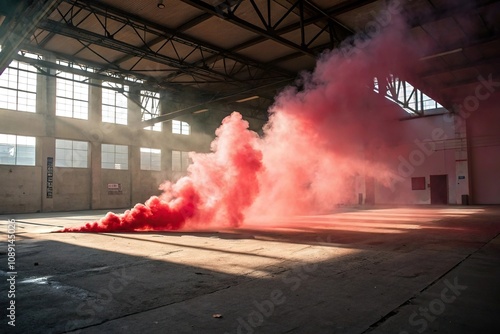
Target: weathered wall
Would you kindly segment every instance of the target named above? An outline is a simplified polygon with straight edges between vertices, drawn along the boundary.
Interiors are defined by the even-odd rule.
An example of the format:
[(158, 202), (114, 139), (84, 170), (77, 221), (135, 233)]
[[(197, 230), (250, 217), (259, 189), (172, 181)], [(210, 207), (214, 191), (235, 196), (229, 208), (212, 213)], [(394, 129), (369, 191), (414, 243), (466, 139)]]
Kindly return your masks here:
[(90, 193), (91, 187), (91, 171), (87, 168), (61, 168), (55, 167), (54, 172), (53, 211), (85, 210), (90, 209), (90, 203), (91, 197)]
[(470, 147), (470, 151), (471, 187), (472, 192), (471, 201), (476, 204), (500, 204), (500, 93), (498, 92), (485, 101), (481, 101), (477, 110), (464, 115), (466, 118)]
[(133, 193), (133, 204), (138, 203), (142, 203), (148, 199), (153, 195), (158, 195), (162, 192), (158, 189), (161, 183), (163, 183), (167, 178), (166, 173), (157, 171), (140, 171), (138, 176), (138, 180), (141, 185), (139, 189)]
[(36, 166), (35, 167), (27, 166), (10, 166), (0, 165), (0, 187), (1, 191), (0, 212), (5, 213), (35, 212), (41, 210), (41, 168)]
[[(101, 122), (101, 89), (91, 85), (89, 100), (89, 120), (84, 120), (55, 116), (55, 78), (40, 75), (38, 79), (37, 94), (37, 114), (0, 109), (0, 133), (37, 137), (36, 166), (0, 165), (0, 214), (7, 213), (62, 211), (90, 209), (107, 209), (128, 208), (139, 202), (143, 202), (153, 195), (159, 194), (158, 186), (165, 180), (171, 177), (171, 150), (194, 151), (208, 151), (213, 135), (197, 131), (203, 120), (197, 122), (190, 115), (185, 119), (194, 125), (190, 136), (171, 134), (171, 122), (164, 122), (162, 132), (157, 132), (145, 130), (138, 126), (141, 116), (139, 107), (129, 99), (129, 107), (128, 126)], [(89, 168), (67, 168), (53, 167), (53, 198), (47, 197), (47, 158), (55, 158), (55, 139), (69, 139), (89, 142)], [(129, 149), (129, 170), (119, 170), (101, 169), (101, 143), (127, 145)], [(140, 147), (162, 149), (162, 171), (140, 171)], [(120, 184), (120, 191), (109, 191), (108, 184)]]
[[(100, 200), (97, 206), (103, 209), (122, 208), (128, 208), (132, 205), (131, 201), (132, 197), (131, 192), (131, 176), (129, 171), (125, 170), (112, 170), (104, 169), (101, 171), (100, 184)], [(115, 184), (120, 185), (119, 189), (108, 188), (108, 185), (115, 185)]]
[[(460, 197), (457, 193), (457, 185), (460, 181), (457, 177), (457, 165), (460, 164), (461, 151), (466, 151), (466, 141), (461, 139), (462, 133), (456, 129), (453, 119), (448, 116), (438, 115), (401, 121), (401, 125), (406, 133), (406, 142), (401, 145), (405, 148), (387, 162), (395, 172), (394, 181), (389, 186), (379, 183), (375, 184), (375, 203), (382, 204), (431, 204), (430, 175), (448, 175), (448, 204), (460, 204)], [(425, 190), (412, 190), (411, 177), (425, 177)]]

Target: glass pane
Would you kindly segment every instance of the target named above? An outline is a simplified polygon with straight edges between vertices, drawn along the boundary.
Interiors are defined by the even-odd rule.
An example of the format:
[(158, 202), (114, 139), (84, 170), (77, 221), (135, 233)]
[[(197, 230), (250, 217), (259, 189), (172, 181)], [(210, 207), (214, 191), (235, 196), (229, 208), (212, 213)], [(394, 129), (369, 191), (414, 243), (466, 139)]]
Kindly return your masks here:
[(172, 171), (180, 171), (182, 170), (181, 157), (181, 152), (179, 151), (172, 151)]
[(128, 146), (122, 145), (116, 145), (115, 150), (117, 153), (121, 153), (128, 154)]
[(100, 166), (104, 169), (115, 169), (115, 164), (111, 162), (102, 162), (102, 166)]
[(25, 165), (34, 166), (35, 164), (35, 148), (34, 146), (30, 146), (18, 145), (17, 148), (17, 164), (20, 165)]
[(103, 168), (105, 164), (109, 164), (113, 165), (115, 163), (114, 158), (114, 153), (102, 152), (101, 156), (101, 160)]
[(114, 123), (115, 119), (115, 111), (113, 107), (111, 106), (103, 105), (102, 108), (102, 120), (103, 122)]
[(144, 170), (150, 170), (151, 166), (150, 159), (150, 153), (144, 152), (141, 151), (140, 158), (141, 169)]
[(73, 111), (73, 107), (71, 101), (67, 99), (59, 97), (57, 97), (56, 100), (56, 116), (72, 117)]
[(72, 141), (68, 140), (58, 139), (56, 139), (56, 148), (59, 148), (64, 149), (62, 148), (68, 149), (72, 149)]
[(187, 135), (191, 134), (190, 133), (190, 128), (189, 124), (185, 122), (181, 122), (182, 129), (181, 130), (182, 134)]
[(176, 134), (180, 134), (181, 132), (181, 122), (176, 120), (173, 120), (172, 123), (172, 133)]
[(73, 149), (78, 150), (82, 150), (87, 151), (88, 147), (88, 143), (87, 142), (77, 141), (73, 141)]
[(182, 158), (182, 170), (185, 171), (186, 171), (189, 164), (190, 164), (189, 153), (187, 152), (182, 152), (181, 156)]
[[(16, 154), (15, 145), (11, 144), (8, 144), (4, 142), (0, 142), (0, 164), (5, 164), (14, 165), (15, 163), (15, 156)], [(1, 136), (6, 136), (4, 135), (0, 135)]]

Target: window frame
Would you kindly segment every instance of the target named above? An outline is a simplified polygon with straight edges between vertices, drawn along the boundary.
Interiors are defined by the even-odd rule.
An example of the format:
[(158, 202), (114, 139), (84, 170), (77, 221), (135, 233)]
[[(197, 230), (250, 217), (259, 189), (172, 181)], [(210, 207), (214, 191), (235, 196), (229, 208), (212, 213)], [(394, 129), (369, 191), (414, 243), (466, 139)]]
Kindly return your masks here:
[[(129, 170), (129, 165), (128, 161), (129, 159), (129, 149), (127, 145), (112, 144), (102, 143), (101, 146), (101, 169), (120, 170)], [(124, 163), (124, 167), (115, 168), (123, 163), (117, 163), (117, 157), (125, 155)], [(113, 158), (111, 162), (105, 162), (105, 153), (112, 153)], [(117, 148), (126, 148), (126, 153), (121, 152), (117, 152)], [(112, 163), (114, 167), (105, 167), (104, 164)], [(113, 148), (113, 150), (108, 150), (103, 149), (106, 148)]]
[[(101, 94), (101, 101), (102, 109), (101, 118), (103, 123), (108, 123), (124, 125), (128, 125), (128, 99), (124, 92), (128, 92), (128, 85), (122, 85), (121, 89), (117, 83), (114, 87), (112, 82), (105, 81), (102, 83)], [(111, 117), (107, 117), (105, 120), (105, 109), (109, 109), (113, 116), (111, 121)], [(105, 102), (105, 95), (108, 95), (108, 99), (114, 103), (107, 103), (108, 101)], [(123, 116), (118, 118), (118, 115)], [(125, 107), (121, 106), (125, 104)]]
[[(87, 141), (82, 141), (66, 139), (61, 139), (57, 138), (55, 144), (55, 167), (64, 168), (77, 168), (88, 169), (89, 165), (90, 143)], [(64, 159), (60, 157), (61, 152), (66, 152), (71, 151), (71, 158), (67, 160), (67, 157)], [(75, 152), (85, 152), (85, 154), (79, 154), (86, 159), (83, 160), (81, 159), (75, 159)], [(75, 149), (75, 144), (79, 145), (83, 143), (87, 145), (85, 150), (79, 149)], [(58, 147), (58, 143), (63, 143), (64, 141), (67, 145), (71, 143), (71, 148), (65, 147)], [(84, 167), (77, 164), (81, 161), (84, 161), (86, 166)], [(67, 162), (70, 161), (70, 165), (61, 164), (62, 160)]]
[[(24, 112), (37, 113), (37, 83), (38, 73), (35, 67), (22, 61), (12, 60), (0, 77), (0, 108), (10, 110)], [(35, 55), (30, 55), (31, 58), (38, 57)]]
[[(188, 167), (191, 163), (189, 155), (189, 152), (185, 151), (173, 150), (171, 152), (171, 168), (172, 172), (186, 172)], [(180, 168), (176, 167), (180, 166)]]
[(186, 135), (190, 135), (191, 133), (191, 129), (190, 124), (184, 121), (174, 120), (172, 120), (172, 133), (175, 134)]
[[(161, 153), (162, 149), (140, 147), (140, 170), (155, 171), (161, 171)], [(153, 161), (153, 160), (156, 156), (157, 157), (157, 161)], [(145, 160), (146, 156), (148, 157), (146, 162)]]
[[(37, 138), (32, 136), (26, 136), (11, 134), (0, 134), (0, 147), (7, 146), (14, 146), (9, 150), (14, 149), (13, 159), (13, 163), (3, 163), (0, 157), (0, 165), (21, 166), (36, 166), (36, 154)], [(32, 157), (29, 157), (31, 163), (19, 163), (19, 152), (23, 150), (19, 149), (20, 144), (18, 139), (23, 139), (27, 141), (34, 141), (32, 146), (28, 143), (22, 146), (32, 147)], [(5, 143), (1, 141), (5, 135)], [(27, 157), (21, 157), (24, 159), (28, 159)], [(9, 144), (9, 137), (11, 142)]]
[[(89, 77), (66, 71), (58, 71), (56, 75), (56, 108), (55, 112), (56, 116), (63, 117), (86, 120), (89, 118), (89, 106), (90, 92)], [(69, 67), (75, 67), (75, 64), (59, 60), (56, 62), (60, 65), (65, 65)], [(82, 89), (86, 85), (86, 90)], [(64, 89), (69, 87), (72, 89)]]
[[(141, 110), (142, 114), (141, 117), (141, 121), (146, 121), (161, 115), (161, 96), (159, 92), (155, 92), (147, 90), (141, 90), (140, 93)], [(162, 132), (162, 123), (160, 122), (150, 126), (144, 127), (145, 130), (158, 132)], [(148, 107), (148, 105), (150, 102), (152, 106)]]

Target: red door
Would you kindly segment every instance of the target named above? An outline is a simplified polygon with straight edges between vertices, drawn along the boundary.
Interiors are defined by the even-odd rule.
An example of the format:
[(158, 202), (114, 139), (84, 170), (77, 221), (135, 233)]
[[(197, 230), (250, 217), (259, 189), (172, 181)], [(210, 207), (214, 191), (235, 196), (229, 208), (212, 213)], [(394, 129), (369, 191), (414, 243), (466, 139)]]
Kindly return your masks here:
[(448, 182), (447, 175), (431, 175), (430, 178), (431, 203), (432, 204), (448, 204)]
[(365, 200), (365, 204), (367, 204), (371, 205), (375, 204), (375, 182), (373, 177), (366, 176), (365, 179), (366, 196)]

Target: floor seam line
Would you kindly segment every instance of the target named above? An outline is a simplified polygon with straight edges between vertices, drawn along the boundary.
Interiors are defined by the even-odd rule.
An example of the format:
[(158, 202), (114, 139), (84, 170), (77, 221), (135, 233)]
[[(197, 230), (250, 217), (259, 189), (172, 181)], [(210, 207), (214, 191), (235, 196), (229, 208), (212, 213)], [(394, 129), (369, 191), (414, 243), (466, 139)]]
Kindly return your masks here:
[(419, 295), (440, 280), (449, 273), (456, 268), (466, 260), (481, 250), (492, 241), (500, 235), (498, 232), (494, 237), (487, 241), (480, 247), (466, 256), (460, 261), (444, 273), (423, 288), (416, 294), (389, 312), (377, 321), (372, 324), (366, 329), (362, 332), (360, 334), (368, 333), (373, 330), (381, 324), (396, 314), (397, 314), (397, 310), (403, 306), (407, 305)]

